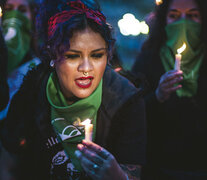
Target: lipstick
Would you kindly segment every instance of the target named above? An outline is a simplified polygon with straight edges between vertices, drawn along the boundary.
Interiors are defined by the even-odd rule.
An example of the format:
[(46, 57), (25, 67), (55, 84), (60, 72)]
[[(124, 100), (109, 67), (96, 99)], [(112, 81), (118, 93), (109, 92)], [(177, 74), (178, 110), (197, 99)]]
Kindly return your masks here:
[(83, 88), (89, 88), (92, 84), (92, 80), (95, 78), (92, 76), (88, 76), (86, 77), (81, 77), (76, 79), (75, 82), (78, 87)]

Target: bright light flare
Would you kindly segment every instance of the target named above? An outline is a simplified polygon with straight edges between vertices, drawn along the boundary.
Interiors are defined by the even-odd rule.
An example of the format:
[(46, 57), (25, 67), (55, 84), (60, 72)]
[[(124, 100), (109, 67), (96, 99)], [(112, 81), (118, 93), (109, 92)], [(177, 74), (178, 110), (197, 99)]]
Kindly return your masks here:
[(158, 5), (161, 5), (163, 2), (163, 0), (157, 0), (155, 1), (156, 5), (160, 6)]
[(86, 125), (91, 124), (91, 120), (89, 119), (88, 119), (84, 120), (84, 121), (79, 124), (81, 125)]
[(0, 17), (2, 17), (3, 13), (2, 12), (2, 8), (0, 6)]
[(122, 35), (127, 36), (131, 35), (133, 36), (137, 36), (141, 33), (146, 34), (148, 34), (149, 30), (149, 29), (148, 25), (144, 22), (145, 21), (139, 22), (138, 18), (137, 20), (134, 15), (129, 13), (128, 13), (124, 15), (123, 18), (118, 21), (118, 26)]
[(177, 53), (180, 54), (186, 49), (186, 44), (184, 42), (181, 48), (177, 49)]

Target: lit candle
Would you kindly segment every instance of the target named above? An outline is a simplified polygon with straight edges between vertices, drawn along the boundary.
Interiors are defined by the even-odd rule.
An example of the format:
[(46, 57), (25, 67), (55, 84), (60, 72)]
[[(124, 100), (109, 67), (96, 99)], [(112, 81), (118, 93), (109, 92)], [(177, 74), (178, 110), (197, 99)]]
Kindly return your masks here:
[(3, 12), (2, 14), (2, 8), (0, 6), (0, 26), (1, 24)]
[(180, 70), (181, 61), (182, 57), (181, 53), (186, 49), (186, 45), (187, 44), (183, 43), (182, 47), (178, 49), (177, 48), (177, 53), (179, 54), (176, 54), (175, 59), (175, 64), (174, 69), (178, 71)]
[(85, 126), (85, 140), (90, 141), (92, 141), (93, 129), (93, 124), (91, 124), (91, 120), (89, 119), (87, 119), (85, 120), (80, 124)]
[(163, 2), (163, 0), (157, 0), (155, 1), (156, 5), (160, 6), (158, 5), (161, 5)]

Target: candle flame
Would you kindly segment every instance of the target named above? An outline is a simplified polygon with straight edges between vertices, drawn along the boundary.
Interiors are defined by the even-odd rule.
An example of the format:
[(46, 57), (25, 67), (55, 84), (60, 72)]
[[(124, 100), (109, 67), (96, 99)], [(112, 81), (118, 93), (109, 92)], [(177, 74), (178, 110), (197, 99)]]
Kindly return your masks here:
[(1, 18), (3, 14), (2, 13), (2, 8), (0, 6), (0, 16)]
[(180, 54), (186, 49), (186, 44), (184, 42), (181, 48), (177, 49), (177, 53)]
[(157, 0), (155, 1), (156, 5), (160, 6), (158, 5), (161, 5), (163, 2), (163, 0)]
[(84, 120), (84, 121), (79, 124), (81, 125), (86, 125), (91, 124), (91, 120), (89, 119), (88, 119)]

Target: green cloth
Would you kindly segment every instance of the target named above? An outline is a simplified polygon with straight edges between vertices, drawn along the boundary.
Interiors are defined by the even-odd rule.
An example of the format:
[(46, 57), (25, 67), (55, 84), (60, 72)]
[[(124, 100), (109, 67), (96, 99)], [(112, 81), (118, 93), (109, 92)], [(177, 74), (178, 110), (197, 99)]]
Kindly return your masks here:
[(9, 73), (15, 69), (23, 60), (23, 59), (29, 50), (30, 49), (31, 37), (31, 33), (32, 26), (31, 22), (25, 15), (18, 11), (14, 10), (6, 12), (5, 12), (3, 16), (2, 27), (6, 43), (8, 50), (8, 73)]
[(46, 89), (47, 98), (51, 106), (51, 123), (57, 135), (59, 140), (63, 145), (65, 151), (67, 155), (71, 160), (77, 171), (81, 171), (82, 169), (79, 161), (76, 157), (74, 153), (76, 149), (78, 143), (80, 143), (85, 136), (84, 130), (84, 126), (78, 124), (88, 118), (92, 120), (93, 128), (93, 140), (95, 139), (96, 129), (96, 125), (97, 113), (101, 103), (102, 95), (102, 79), (101, 81), (96, 89), (89, 97), (79, 100), (71, 105), (68, 104), (64, 96), (61, 91), (57, 76), (55, 73), (51, 73), (50, 77), (49, 77)]
[(182, 88), (176, 91), (177, 96), (180, 97), (191, 97), (196, 94), (198, 85), (197, 82), (199, 75), (199, 71), (204, 55), (204, 46), (202, 43), (200, 35), (201, 35), (201, 24), (189, 20), (183, 19), (181, 20), (173, 23), (166, 26), (166, 30), (167, 38), (166, 44), (161, 48), (160, 55), (162, 63), (166, 72), (174, 69), (175, 59), (175, 54), (177, 54), (177, 49), (181, 47), (185, 41), (187, 46), (185, 50), (182, 54), (181, 65), (181, 69), (183, 72), (183, 81), (181, 82), (182, 86)]

